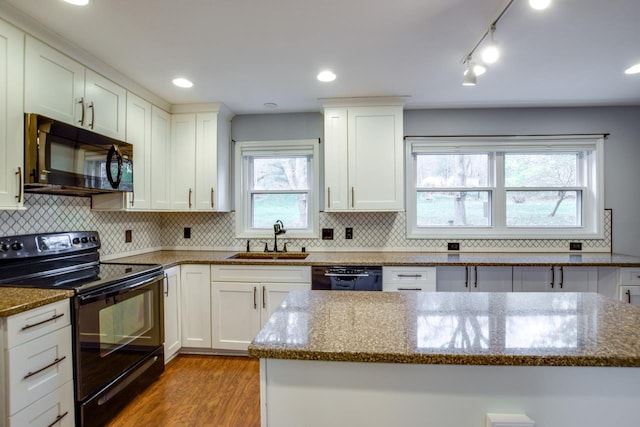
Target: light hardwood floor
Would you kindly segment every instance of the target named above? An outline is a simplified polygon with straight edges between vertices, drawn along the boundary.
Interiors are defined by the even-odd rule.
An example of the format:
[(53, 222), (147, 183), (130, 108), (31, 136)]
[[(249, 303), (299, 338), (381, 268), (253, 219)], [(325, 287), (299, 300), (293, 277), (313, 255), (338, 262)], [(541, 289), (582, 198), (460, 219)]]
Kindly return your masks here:
[(167, 365), (160, 379), (134, 400), (110, 423), (107, 427), (185, 426), (260, 427), (259, 382), (259, 360), (250, 358), (238, 357), (179, 355)]

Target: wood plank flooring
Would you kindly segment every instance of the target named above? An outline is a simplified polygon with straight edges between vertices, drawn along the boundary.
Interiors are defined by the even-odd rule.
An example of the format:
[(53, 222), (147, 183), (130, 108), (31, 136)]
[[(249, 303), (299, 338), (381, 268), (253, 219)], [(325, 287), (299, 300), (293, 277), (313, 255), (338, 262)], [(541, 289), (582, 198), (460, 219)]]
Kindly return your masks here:
[(259, 360), (242, 357), (179, 355), (167, 365), (160, 379), (134, 400), (110, 423), (107, 427), (183, 426), (260, 427), (259, 380)]

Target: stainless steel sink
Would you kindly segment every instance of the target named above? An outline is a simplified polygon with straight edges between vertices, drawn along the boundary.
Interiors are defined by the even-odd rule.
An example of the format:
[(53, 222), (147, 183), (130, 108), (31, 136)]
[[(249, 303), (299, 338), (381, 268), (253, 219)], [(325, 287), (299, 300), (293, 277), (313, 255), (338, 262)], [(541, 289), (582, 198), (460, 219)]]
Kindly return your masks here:
[(263, 252), (242, 252), (238, 253), (226, 258), (229, 259), (254, 260), (301, 260), (307, 258), (308, 253), (296, 252), (279, 252), (275, 253)]

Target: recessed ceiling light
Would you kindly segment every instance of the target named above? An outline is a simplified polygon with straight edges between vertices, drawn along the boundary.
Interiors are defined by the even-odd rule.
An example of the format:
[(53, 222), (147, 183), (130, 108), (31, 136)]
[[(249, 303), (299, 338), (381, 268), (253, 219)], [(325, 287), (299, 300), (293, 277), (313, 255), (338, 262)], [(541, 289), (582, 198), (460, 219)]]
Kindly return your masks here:
[(173, 84), (179, 87), (184, 88), (189, 88), (193, 87), (193, 83), (189, 80), (188, 79), (179, 77), (172, 80)]
[(64, 0), (64, 2), (74, 5), (81, 6), (85, 6), (89, 4), (89, 0)]
[(625, 70), (625, 74), (631, 75), (632, 74), (636, 74), (640, 73), (640, 63), (638, 63)]
[(545, 9), (550, 6), (551, 0), (529, 0), (529, 3), (531, 7), (537, 10), (541, 10)]
[(271, 102), (267, 102), (263, 104), (265, 108), (272, 109), (274, 109), (278, 107), (279, 106), (275, 103)]
[(328, 70), (323, 70), (325, 71), (321, 71), (317, 76), (318, 81), (326, 82), (330, 82), (335, 80), (336, 76), (332, 71)]

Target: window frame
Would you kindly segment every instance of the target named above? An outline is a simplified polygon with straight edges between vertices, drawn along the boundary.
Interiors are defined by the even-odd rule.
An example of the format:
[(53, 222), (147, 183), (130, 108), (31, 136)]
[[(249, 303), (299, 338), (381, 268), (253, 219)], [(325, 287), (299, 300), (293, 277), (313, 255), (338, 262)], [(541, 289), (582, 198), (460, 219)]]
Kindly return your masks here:
[[(284, 225), (287, 232), (284, 238), (315, 238), (319, 236), (319, 170), (318, 139), (308, 140), (250, 141), (235, 142), (235, 184), (236, 238), (259, 238), (270, 239), (274, 237), (273, 229), (252, 228), (252, 207), (251, 202), (253, 194), (294, 194), (307, 193), (307, 228), (303, 229), (287, 228), (286, 222)], [(253, 167), (251, 165), (251, 158), (260, 157), (279, 157), (307, 156), (308, 190), (284, 190), (280, 191), (264, 190), (252, 190)]]
[[(470, 238), (513, 239), (518, 238), (541, 239), (569, 239), (604, 238), (604, 135), (551, 135), (545, 136), (408, 137), (406, 139), (406, 162), (407, 238)], [(579, 152), (583, 154), (578, 163), (576, 173), (580, 177), (579, 185), (570, 188), (581, 192), (582, 207), (579, 213), (583, 225), (572, 227), (506, 227), (506, 200), (507, 192), (518, 188), (527, 191), (569, 189), (568, 187), (505, 187), (504, 153), (525, 153), (534, 154)], [(453, 226), (417, 227), (417, 192), (425, 188), (417, 186), (417, 155), (422, 154), (462, 154), (489, 153), (491, 162), (489, 176), (494, 180), (484, 187), (459, 188), (455, 191), (489, 191), (490, 210), (489, 227), (461, 227)], [(433, 191), (444, 191), (449, 189), (428, 188)]]

